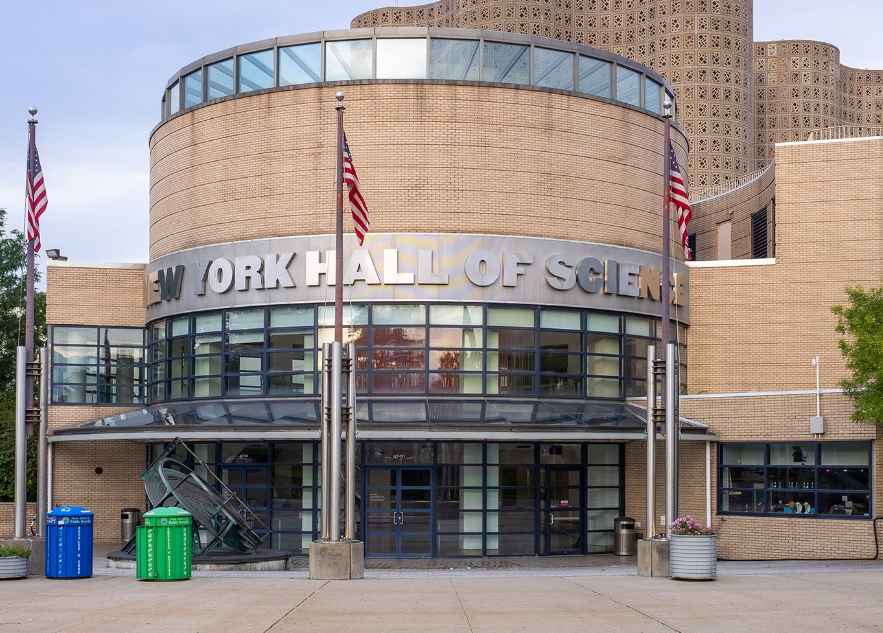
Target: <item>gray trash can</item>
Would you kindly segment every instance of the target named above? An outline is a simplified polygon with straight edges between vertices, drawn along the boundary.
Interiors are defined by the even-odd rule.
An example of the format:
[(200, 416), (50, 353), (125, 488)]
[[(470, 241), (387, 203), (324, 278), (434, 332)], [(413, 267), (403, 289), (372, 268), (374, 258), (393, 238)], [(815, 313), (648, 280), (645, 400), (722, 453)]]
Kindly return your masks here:
[(618, 517), (614, 519), (614, 554), (622, 556), (627, 556), (636, 555), (636, 550), (635, 519), (627, 517)]
[(126, 543), (135, 536), (136, 528), (141, 522), (141, 510), (137, 508), (126, 508), (121, 511), (121, 542)]

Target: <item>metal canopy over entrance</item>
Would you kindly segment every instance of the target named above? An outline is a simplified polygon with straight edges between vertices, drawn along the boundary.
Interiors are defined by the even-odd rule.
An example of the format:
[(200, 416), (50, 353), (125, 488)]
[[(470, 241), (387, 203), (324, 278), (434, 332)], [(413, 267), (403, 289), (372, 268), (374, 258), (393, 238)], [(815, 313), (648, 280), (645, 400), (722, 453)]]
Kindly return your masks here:
[[(626, 402), (574, 400), (427, 398), (366, 398), (358, 399), (357, 412), (360, 439), (478, 439), (495, 437), (501, 440), (537, 439), (552, 438), (558, 440), (637, 440), (646, 437), (646, 407)], [(96, 420), (82, 426), (55, 431), (49, 442), (122, 439), (144, 441), (172, 440), (176, 437), (191, 439), (318, 439), (320, 399), (263, 398), (253, 400), (237, 399), (192, 401), (150, 405), (133, 411)], [(716, 440), (704, 424), (681, 417), (682, 440)]]

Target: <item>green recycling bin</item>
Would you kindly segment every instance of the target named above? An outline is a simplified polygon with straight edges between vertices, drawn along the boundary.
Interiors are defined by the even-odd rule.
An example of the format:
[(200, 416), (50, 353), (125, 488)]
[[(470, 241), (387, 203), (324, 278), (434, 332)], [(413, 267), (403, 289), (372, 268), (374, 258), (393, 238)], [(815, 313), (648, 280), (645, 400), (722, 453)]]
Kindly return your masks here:
[(143, 514), (145, 524), (136, 527), (136, 578), (146, 580), (182, 580), (190, 578), (192, 561), (191, 544), (192, 515), (185, 510), (175, 507), (160, 507)]

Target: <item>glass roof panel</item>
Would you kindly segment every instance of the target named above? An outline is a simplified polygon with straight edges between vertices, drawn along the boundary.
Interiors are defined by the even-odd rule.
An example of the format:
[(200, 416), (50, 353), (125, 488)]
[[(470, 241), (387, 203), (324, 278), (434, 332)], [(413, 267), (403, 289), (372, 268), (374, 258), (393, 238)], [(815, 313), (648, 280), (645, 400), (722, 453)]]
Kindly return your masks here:
[[(356, 415), (359, 424), (378, 429), (387, 425), (427, 427), (460, 426), (481, 427), (554, 425), (560, 428), (591, 430), (601, 427), (614, 427), (618, 430), (641, 432), (645, 427), (646, 409), (638, 405), (621, 402), (546, 400), (422, 399), (390, 399), (362, 398), (357, 401)], [(129, 428), (165, 426), (194, 427), (220, 426), (227, 427), (256, 426), (318, 428), (320, 420), (320, 402), (318, 398), (273, 398), (179, 402), (172, 404), (158, 404), (93, 421), (79, 427), (60, 430), (60, 434), (83, 432), (90, 429), (113, 427)], [(703, 432), (707, 428), (704, 424), (681, 418), (681, 428)]]

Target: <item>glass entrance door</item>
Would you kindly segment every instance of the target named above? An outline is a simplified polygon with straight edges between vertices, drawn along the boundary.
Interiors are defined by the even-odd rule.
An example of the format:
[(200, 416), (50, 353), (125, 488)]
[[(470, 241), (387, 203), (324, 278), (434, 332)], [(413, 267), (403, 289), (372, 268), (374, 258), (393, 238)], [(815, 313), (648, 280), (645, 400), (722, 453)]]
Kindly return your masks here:
[(392, 467), (367, 467), (366, 498), (366, 555), (384, 557), (428, 557), (432, 555), (432, 469), (424, 467)]
[[(223, 464), (218, 466), (219, 478), (245, 505), (256, 517), (266, 525), (269, 525), (268, 516), (270, 493), (270, 486), (269, 467), (265, 465), (237, 464)], [(262, 536), (266, 531), (253, 521), (248, 521), (250, 527)], [(248, 520), (248, 516), (243, 507), (238, 508), (241, 515)]]
[(542, 467), (543, 482), (540, 487), (540, 501), (542, 533), (542, 552), (548, 554), (575, 554), (583, 552), (585, 527), (583, 521), (582, 469), (578, 467), (546, 465)]

